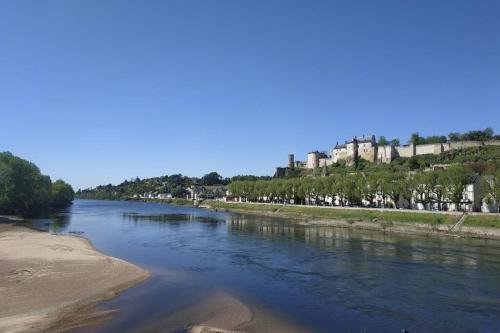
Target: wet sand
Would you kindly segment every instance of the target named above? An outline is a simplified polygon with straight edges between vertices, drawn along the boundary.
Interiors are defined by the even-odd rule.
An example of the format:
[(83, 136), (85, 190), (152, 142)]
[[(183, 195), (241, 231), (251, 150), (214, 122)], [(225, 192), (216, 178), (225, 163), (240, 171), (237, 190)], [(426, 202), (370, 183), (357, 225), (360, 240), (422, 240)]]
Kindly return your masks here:
[(148, 333), (159, 332), (176, 332), (183, 331), (191, 333), (292, 333), (312, 332), (309, 330), (296, 323), (290, 318), (288, 318), (260, 305), (245, 303), (235, 297), (224, 291), (214, 291), (212, 294), (196, 303), (186, 307), (171, 315), (161, 320), (156, 320), (148, 325), (142, 327), (134, 332)]
[(0, 332), (59, 332), (94, 322), (110, 314), (110, 311), (97, 311), (94, 306), (103, 301), (111, 299), (119, 293), (149, 277), (149, 272), (125, 261), (104, 255), (96, 250), (89, 241), (81, 237), (38, 232), (24, 227), (0, 224)]

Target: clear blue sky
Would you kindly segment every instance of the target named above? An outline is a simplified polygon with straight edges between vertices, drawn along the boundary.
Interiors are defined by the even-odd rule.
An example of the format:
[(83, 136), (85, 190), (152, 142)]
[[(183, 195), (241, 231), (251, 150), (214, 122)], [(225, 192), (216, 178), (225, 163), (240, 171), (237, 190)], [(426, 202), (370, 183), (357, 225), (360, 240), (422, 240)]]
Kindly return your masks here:
[(368, 1), (274, 1), (270, 0), (224, 1), (138, 1), (75, 0), (47, 1), (2, 0), (0, 7), (0, 151), (6, 150), (32, 161), (54, 179), (63, 178), (77, 188), (118, 182), (137, 176), (142, 178), (175, 173), (199, 176), (214, 170), (225, 176), (240, 174), (273, 174), (275, 166), (285, 164), (288, 153), (293, 152), (299, 160), (312, 149), (330, 149), (336, 143), (358, 134), (375, 134), (406, 141), (412, 131), (427, 135), (493, 127), (498, 134), (500, 125), (500, 1), (420, 0)]

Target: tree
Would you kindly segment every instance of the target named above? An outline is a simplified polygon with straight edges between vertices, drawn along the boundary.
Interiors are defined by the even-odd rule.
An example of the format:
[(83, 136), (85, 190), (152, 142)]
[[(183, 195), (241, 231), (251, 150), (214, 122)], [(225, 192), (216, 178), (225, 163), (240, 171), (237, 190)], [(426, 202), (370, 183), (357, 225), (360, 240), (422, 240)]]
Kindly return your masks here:
[(370, 207), (372, 207), (377, 194), (379, 190), (379, 174), (370, 174), (368, 175), (362, 175), (358, 180), (358, 184), (357, 184), (360, 188), (361, 193), (363, 198), (368, 201)]
[(62, 180), (58, 180), (52, 184), (52, 207), (57, 208), (63, 208), (69, 206), (72, 202), (74, 198), (74, 192), (73, 188)]
[(433, 192), (435, 201), (437, 204), (440, 211), (443, 209), (443, 204), (445, 201), (447, 197), (447, 179), (446, 175), (444, 171), (434, 171), (433, 173), (435, 180), (433, 184)]
[(51, 184), (50, 177), (42, 175), (36, 165), (30, 162), (15, 156), (10, 153), (0, 153), (0, 212), (7, 214), (13, 214), (25, 216), (36, 216), (50, 209), (51, 199)]
[(362, 195), (360, 188), (360, 179), (358, 174), (348, 174), (343, 179), (343, 184), (345, 192), (345, 197), (349, 202), (349, 206), (357, 206), (361, 205)]
[(446, 179), (448, 195), (449, 199), (454, 203), (457, 210), (460, 210), (464, 192), (466, 185), (470, 183), (472, 179), (472, 175), (465, 170), (462, 166), (453, 166), (447, 171), (446, 175)]
[(389, 143), (386, 138), (385, 136), (380, 136), (379, 138), (378, 145), (381, 146), (385, 146), (389, 144)]
[(390, 143), (392, 146), (399, 146), (400, 144), (400, 143), (399, 139), (395, 138), (397, 139), (392, 139)]
[[(404, 178), (402, 174), (397, 173), (392, 177), (393, 178), (388, 180), (384, 186), (385, 186), (385, 190), (392, 201), (393, 201), (396, 208), (399, 208), (399, 203), (404, 191), (405, 184), (404, 183)], [(411, 200), (411, 196), (410, 194), (410, 198)]]
[(210, 186), (213, 185), (218, 185), (222, 183), (223, 177), (216, 172), (212, 172), (205, 175), (201, 178), (201, 183), (204, 185)]
[(410, 138), (409, 143), (413, 143), (415, 145), (421, 144), (422, 137), (419, 136), (419, 133), (412, 133)]
[(414, 178), (414, 182), (415, 186), (414, 188), (415, 194), (415, 198), (416, 202), (421, 203), (424, 209), (430, 209), (433, 201), (434, 201), (433, 192), (436, 180), (434, 174), (424, 173), (422, 172), (417, 174)]
[(456, 132), (453, 132), (448, 134), (448, 137), (450, 141), (455, 141), (453, 142), (459, 141), (461, 140), (461, 136), (460, 133)]
[(410, 170), (416, 170), (420, 169), (420, 164), (417, 156), (413, 156), (408, 159), (408, 165)]
[(497, 207), (500, 206), (500, 170), (497, 170), (493, 177), (492, 183), (491, 188), (492, 186), (492, 196), (496, 203)]

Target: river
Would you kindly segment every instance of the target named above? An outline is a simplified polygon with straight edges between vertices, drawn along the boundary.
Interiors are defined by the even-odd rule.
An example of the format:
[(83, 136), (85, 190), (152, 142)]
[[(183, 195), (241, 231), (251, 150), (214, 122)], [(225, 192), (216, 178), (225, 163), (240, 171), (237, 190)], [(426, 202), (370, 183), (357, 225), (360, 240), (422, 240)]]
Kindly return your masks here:
[(152, 271), (152, 278), (101, 305), (102, 309), (121, 309), (109, 319), (97, 325), (78, 329), (73, 332), (140, 332), (144, 330), (172, 332), (181, 331), (188, 323), (168, 319), (184, 308), (215, 293), (224, 292), (255, 308), (268, 309), (277, 315), (291, 320), (313, 332), (400, 332), (403, 328), (411, 332), (500, 332), (500, 245), (499, 241), (401, 235), (328, 227), (309, 226), (285, 219), (219, 212), (202, 209), (151, 203), (116, 201), (76, 200), (70, 209), (51, 218), (32, 221), (36, 228), (64, 233), (77, 233), (89, 239), (102, 252), (131, 262)]

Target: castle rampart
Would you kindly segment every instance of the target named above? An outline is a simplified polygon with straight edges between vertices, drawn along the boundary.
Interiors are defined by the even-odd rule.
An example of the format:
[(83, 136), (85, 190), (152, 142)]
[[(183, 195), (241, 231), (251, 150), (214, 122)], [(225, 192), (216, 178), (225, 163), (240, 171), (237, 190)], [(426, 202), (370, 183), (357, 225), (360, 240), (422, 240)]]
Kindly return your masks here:
[(314, 169), (343, 161), (348, 165), (352, 165), (360, 158), (369, 162), (386, 163), (390, 163), (394, 158), (401, 157), (410, 157), (429, 154), (438, 155), (451, 150), (455, 150), (492, 145), (496, 146), (500, 144), (500, 140), (480, 141), (456, 141), (442, 143), (415, 145), (412, 143), (400, 146), (387, 145), (383, 146), (379, 146), (375, 140), (375, 136), (367, 136), (355, 137), (351, 140), (347, 141), (343, 144), (338, 144), (331, 150), (331, 157), (318, 151), (308, 153), (307, 158), (307, 162), (294, 161), (292, 153), (289, 155), (288, 164), (288, 168), (301, 168)]
[(443, 151), (443, 144), (439, 143), (435, 143), (437, 144), (430, 144), (416, 145), (415, 148), (415, 155), (419, 155), (432, 154), (437, 155), (442, 153)]
[(400, 146), (394, 146), (395, 151), (395, 155), (401, 157), (410, 157), (415, 156), (415, 145), (411, 143), (411, 144)]

